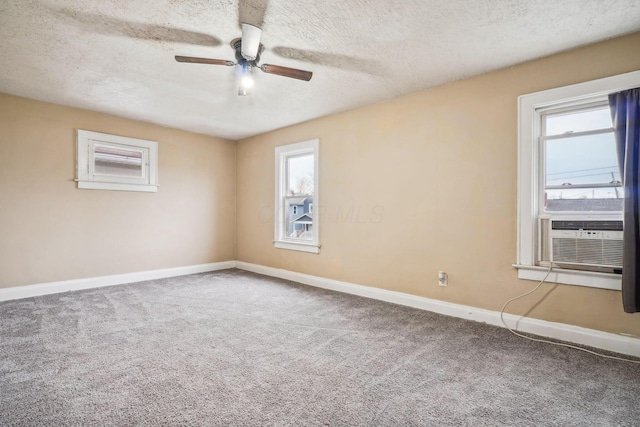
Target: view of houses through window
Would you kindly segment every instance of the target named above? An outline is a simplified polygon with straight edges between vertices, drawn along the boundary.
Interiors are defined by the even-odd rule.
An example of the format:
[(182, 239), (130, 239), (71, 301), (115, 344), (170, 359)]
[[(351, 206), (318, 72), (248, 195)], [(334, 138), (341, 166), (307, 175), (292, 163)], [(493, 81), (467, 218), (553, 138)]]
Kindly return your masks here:
[(319, 139), (314, 139), (306, 141), (275, 147), (275, 169), (276, 175), (275, 200), (274, 247), (281, 249), (293, 250), (318, 254), (320, 249), (318, 213), (314, 206), (318, 207), (319, 199)]
[(313, 210), (312, 212), (314, 193), (314, 154), (308, 153), (300, 155), (290, 156), (286, 158), (286, 185), (287, 193), (284, 199), (285, 224), (286, 236), (289, 238), (308, 240), (313, 240)]

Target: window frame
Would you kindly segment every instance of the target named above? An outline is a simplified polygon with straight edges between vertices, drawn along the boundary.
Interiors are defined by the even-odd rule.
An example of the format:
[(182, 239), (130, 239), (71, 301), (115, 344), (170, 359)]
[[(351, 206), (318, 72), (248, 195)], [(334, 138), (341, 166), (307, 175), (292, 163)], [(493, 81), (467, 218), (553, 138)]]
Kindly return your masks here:
[[(121, 191), (158, 192), (158, 143), (153, 141), (114, 135), (78, 129), (76, 141), (77, 149), (76, 180), (78, 189), (114, 190)], [(142, 152), (142, 177), (128, 177), (95, 173), (95, 154), (93, 148), (97, 145)]]
[(313, 154), (314, 158), (314, 183), (313, 204), (319, 203), (319, 138), (306, 141), (275, 147), (275, 204), (274, 239), (273, 243), (276, 248), (292, 250), (318, 254), (320, 250), (319, 229), (319, 222), (318, 215), (313, 215), (312, 220), (313, 231), (311, 240), (298, 240), (287, 237), (285, 221), (286, 217), (285, 199), (287, 198), (287, 158), (303, 155)]
[[(605, 99), (609, 94), (640, 86), (640, 70), (628, 73), (518, 96), (518, 153), (517, 216), (517, 261), (513, 266), (518, 269), (518, 279), (539, 280), (545, 278), (548, 268), (535, 265), (538, 252), (538, 219), (544, 183), (543, 168), (543, 152), (540, 144), (542, 112), (553, 107), (568, 107), (585, 105), (599, 98)], [(621, 290), (621, 278), (618, 274), (554, 268), (546, 281), (567, 284), (617, 290)], [(586, 218), (621, 218), (621, 213), (579, 213)], [(554, 216), (576, 216), (576, 212), (557, 212)]]

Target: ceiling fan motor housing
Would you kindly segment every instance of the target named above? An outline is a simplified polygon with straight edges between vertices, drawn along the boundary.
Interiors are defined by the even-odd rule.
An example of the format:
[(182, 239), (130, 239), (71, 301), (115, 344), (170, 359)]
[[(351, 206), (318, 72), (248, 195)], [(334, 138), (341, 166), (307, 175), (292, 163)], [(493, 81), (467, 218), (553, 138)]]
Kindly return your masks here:
[(245, 63), (252, 66), (256, 66), (260, 59), (260, 55), (264, 48), (262, 44), (259, 45), (259, 48), (255, 59), (249, 60), (243, 57), (241, 52), (242, 48), (242, 39), (240, 38), (232, 40), (231, 45), (235, 52), (235, 56), (237, 63), (241, 65)]

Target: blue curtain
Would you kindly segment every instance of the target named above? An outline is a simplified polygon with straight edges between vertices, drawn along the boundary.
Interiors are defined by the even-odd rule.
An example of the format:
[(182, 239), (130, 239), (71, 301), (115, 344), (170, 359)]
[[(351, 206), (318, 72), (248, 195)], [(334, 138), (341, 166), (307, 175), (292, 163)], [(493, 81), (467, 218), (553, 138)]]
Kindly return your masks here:
[(624, 311), (629, 313), (640, 312), (640, 279), (637, 266), (640, 255), (640, 200), (638, 192), (640, 185), (640, 87), (608, 95), (617, 147), (617, 152), (624, 192), (624, 206), (623, 210), (624, 228), (622, 288), (622, 295)]

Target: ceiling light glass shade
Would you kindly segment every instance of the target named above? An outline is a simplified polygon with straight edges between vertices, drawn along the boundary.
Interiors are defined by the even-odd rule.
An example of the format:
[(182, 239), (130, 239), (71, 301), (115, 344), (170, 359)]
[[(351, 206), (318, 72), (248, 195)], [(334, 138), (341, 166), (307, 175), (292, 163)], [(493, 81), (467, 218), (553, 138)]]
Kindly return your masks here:
[(249, 74), (248, 74), (241, 76), (240, 81), (238, 93), (239, 96), (247, 96), (252, 94), (252, 89), (254, 85), (253, 75)]
[(250, 89), (252, 88), (254, 84), (254, 80), (252, 75), (251, 74), (247, 74), (242, 77), (240, 81), (240, 85), (245, 88)]
[(247, 96), (252, 94), (254, 83), (254, 79), (252, 73), (252, 69), (251, 65), (246, 62), (248, 61), (243, 61), (237, 65), (236, 69), (236, 73), (238, 81), (238, 96)]

